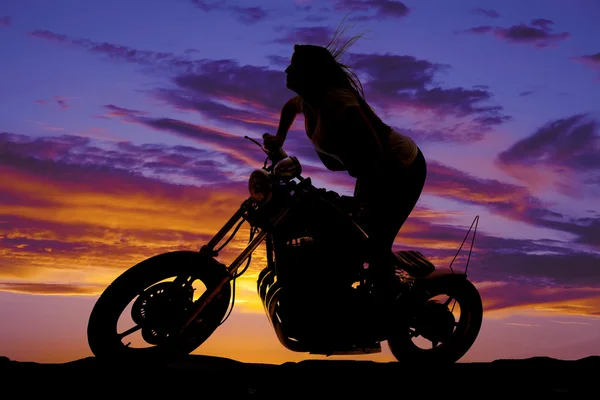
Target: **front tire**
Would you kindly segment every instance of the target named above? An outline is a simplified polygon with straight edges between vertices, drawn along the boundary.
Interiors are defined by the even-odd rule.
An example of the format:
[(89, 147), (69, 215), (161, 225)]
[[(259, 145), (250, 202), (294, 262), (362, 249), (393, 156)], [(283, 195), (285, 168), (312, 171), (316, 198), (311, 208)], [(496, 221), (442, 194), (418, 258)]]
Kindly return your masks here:
[[(481, 297), (474, 285), (463, 276), (450, 275), (430, 280), (426, 279), (419, 282), (420, 288), (424, 295), (408, 313), (414, 313), (414, 317), (398, 331), (387, 340), (391, 352), (397, 360), (408, 364), (419, 363), (429, 365), (454, 363), (464, 356), (474, 343), (479, 333), (482, 324), (483, 308)], [(434, 321), (425, 321), (431, 326), (439, 327), (439, 331), (447, 333), (442, 340), (438, 337), (433, 340), (439, 340), (438, 345), (432, 340), (432, 347), (423, 349), (413, 342), (413, 338), (420, 335), (419, 325), (423, 326), (426, 312)], [(456, 322), (450, 308), (454, 309), (451, 299), (456, 300), (460, 308), (460, 316)], [(430, 299), (443, 295), (448, 296), (447, 302), (443, 303)], [(426, 336), (435, 336), (437, 332), (432, 332)], [(450, 329), (445, 329), (451, 324), (455, 325)]]
[[(121, 358), (162, 360), (188, 354), (201, 345), (215, 330), (220, 324), (229, 307), (231, 295), (231, 288), (229, 284), (224, 285), (219, 294), (200, 315), (202, 322), (184, 331), (185, 340), (166, 340), (182, 319), (193, 302), (192, 292), (186, 284), (183, 289), (178, 285), (161, 282), (173, 277), (180, 278), (185, 277), (190, 284), (198, 280), (209, 290), (215, 287), (219, 281), (227, 275), (225, 267), (213, 259), (192, 251), (175, 251), (157, 255), (138, 263), (118, 277), (109, 285), (96, 302), (89, 319), (87, 333), (89, 346), (93, 354), (100, 359), (110, 359)], [(139, 299), (144, 295), (144, 299), (136, 301), (132, 307), (132, 318), (146, 342), (150, 341), (153, 347), (133, 348), (122, 342), (122, 338), (116, 329), (122, 313), (135, 298)], [(170, 325), (167, 321), (179, 319)]]

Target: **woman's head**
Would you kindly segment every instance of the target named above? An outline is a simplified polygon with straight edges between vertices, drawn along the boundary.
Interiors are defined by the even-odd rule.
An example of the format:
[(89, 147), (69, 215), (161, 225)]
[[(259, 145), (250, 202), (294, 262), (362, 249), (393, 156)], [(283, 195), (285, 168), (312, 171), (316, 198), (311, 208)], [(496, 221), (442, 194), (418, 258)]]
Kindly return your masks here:
[(347, 89), (355, 94), (360, 105), (374, 128), (382, 131), (390, 129), (376, 114), (367, 103), (364, 98), (364, 92), (359, 78), (346, 66), (338, 61), (339, 56), (350, 46), (362, 36), (355, 36), (341, 45), (338, 44), (339, 36), (339, 26), (331, 42), (325, 47), (313, 45), (295, 45), (290, 64), (286, 70), (286, 86), (308, 101), (313, 106), (317, 105), (323, 99), (322, 95), (332, 89)]
[(324, 47), (313, 45), (295, 45), (290, 64), (286, 70), (286, 84), (288, 88), (300, 94), (317, 94), (322, 91), (332, 87), (339, 87), (348, 83), (344, 81), (345, 75), (328, 49)]
[(362, 87), (357, 77), (344, 65), (337, 61), (340, 55), (361, 36), (356, 36), (337, 47), (339, 27), (328, 46), (306, 45), (295, 44), (290, 64), (286, 70), (286, 86), (303, 97), (316, 97), (330, 89), (339, 88), (355, 90), (362, 95)]

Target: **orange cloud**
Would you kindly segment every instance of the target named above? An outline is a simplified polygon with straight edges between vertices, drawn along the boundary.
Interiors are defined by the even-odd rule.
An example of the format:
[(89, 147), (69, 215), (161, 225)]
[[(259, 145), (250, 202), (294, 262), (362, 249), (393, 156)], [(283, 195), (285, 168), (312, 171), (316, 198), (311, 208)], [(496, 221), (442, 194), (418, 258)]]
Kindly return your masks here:
[[(176, 178), (185, 173), (190, 162), (213, 155), (197, 149), (177, 148), (176, 154), (156, 145), (136, 146), (126, 143), (113, 144), (117, 150), (105, 151), (90, 145), (89, 138), (69, 137), (34, 140), (15, 136), (6, 141), (9, 151), (0, 164), (0, 172), (5, 178), (0, 183), (0, 258), (0, 290), (47, 294), (70, 294), (87, 296), (97, 294), (122, 272), (146, 258), (168, 251), (198, 249), (216, 233), (248, 196), (245, 181), (231, 182), (227, 176), (211, 184), (195, 185), (171, 182), (146, 176), (137, 169), (126, 169), (148, 159), (162, 168), (180, 168), (172, 175)], [(598, 292), (565, 290), (547, 279), (584, 279), (589, 270), (590, 259), (577, 259), (578, 268), (566, 273), (561, 263), (570, 261), (564, 257), (555, 262), (545, 262), (548, 272), (521, 267), (540, 264), (527, 251), (549, 249), (531, 242), (492, 237), (479, 232), (474, 257), (479, 264), (474, 271), (476, 281), (508, 280), (513, 283), (482, 286), (482, 294), (487, 310), (510, 310), (537, 305), (594, 315)], [(471, 221), (462, 213), (448, 213), (420, 205), (402, 228), (395, 243), (397, 248), (420, 250), (438, 266), (447, 266), (453, 260)], [(527, 197), (525, 189), (495, 181), (481, 181), (434, 163), (430, 191), (451, 196), (475, 196), (478, 202), (497, 204), (515, 212), (514, 203)], [(255, 290), (257, 273), (266, 265), (265, 249), (261, 245), (254, 254), (250, 269), (236, 281), (236, 302), (242, 312), (264, 312)], [(249, 231), (246, 225), (218, 258), (226, 264), (230, 263), (248, 243)], [(306, 169), (327, 183), (350, 190), (354, 183), (343, 174), (322, 172), (313, 167)], [(524, 277), (556, 288), (535, 291), (513, 284)], [(223, 166), (211, 163), (198, 174), (214, 175)], [(465, 247), (455, 261), (456, 270), (462, 270), (468, 251)], [(512, 258), (498, 268), (492, 261), (501, 259), (508, 249)]]
[(594, 287), (539, 287), (507, 282), (483, 282), (476, 284), (481, 294), (484, 305), (484, 313), (498, 313), (502, 315), (507, 312), (519, 312), (524, 313), (541, 312), (559, 315), (568, 315), (600, 317), (600, 288)]
[[(45, 174), (35, 174), (33, 170), (0, 164), (0, 174), (11, 178), (0, 181), (0, 191), (6, 201), (0, 202), (1, 255), (0, 277), (10, 281), (2, 287), (7, 290), (50, 292), (57, 286), (46, 287), (35, 282), (59, 281), (85, 285), (89, 283), (106, 285), (123, 270), (152, 255), (177, 249), (197, 249), (217, 232), (247, 196), (245, 184), (199, 187), (170, 184), (139, 176), (81, 169), (76, 166), (67, 167)], [(77, 289), (73, 286), (62, 286), (57, 293), (95, 293), (94, 289)], [(239, 248), (247, 237), (247, 230), (241, 230), (237, 240), (228, 245), (233, 249)], [(33, 286), (10, 283), (13, 278), (29, 279)]]
[(0, 289), (7, 292), (42, 295), (98, 295), (104, 290), (104, 286), (100, 285), (90, 285), (57, 283), (46, 283), (24, 282), (0, 282)]

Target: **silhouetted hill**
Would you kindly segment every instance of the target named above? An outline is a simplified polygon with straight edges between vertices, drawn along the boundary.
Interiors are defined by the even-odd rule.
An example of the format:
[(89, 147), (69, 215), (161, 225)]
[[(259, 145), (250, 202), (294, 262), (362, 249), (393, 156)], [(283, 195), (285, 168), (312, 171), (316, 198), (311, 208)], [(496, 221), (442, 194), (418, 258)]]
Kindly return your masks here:
[(600, 370), (600, 357), (596, 356), (573, 361), (567, 361), (541, 357), (518, 360), (499, 360), (488, 363), (459, 363), (446, 367), (403, 366), (397, 362), (383, 363), (367, 361), (344, 361), (312, 360), (278, 365), (246, 363), (224, 358), (194, 355), (166, 364), (142, 363), (138, 364), (124, 363), (105, 364), (92, 357), (61, 364), (49, 364), (13, 361), (0, 356), (0, 379), (3, 397), (3, 392), (26, 397), (35, 393), (65, 397), (123, 396), (125, 392), (154, 397), (188, 395), (199, 397), (218, 394), (230, 398), (296, 398), (307, 396), (314, 398), (329, 396), (355, 398), (359, 396), (394, 398), (409, 396), (428, 399), (430, 395), (463, 396), (470, 398), (490, 398), (508, 394), (520, 398), (524, 395), (535, 395), (539, 398), (571, 398), (575, 395), (592, 399), (598, 392), (598, 374)]

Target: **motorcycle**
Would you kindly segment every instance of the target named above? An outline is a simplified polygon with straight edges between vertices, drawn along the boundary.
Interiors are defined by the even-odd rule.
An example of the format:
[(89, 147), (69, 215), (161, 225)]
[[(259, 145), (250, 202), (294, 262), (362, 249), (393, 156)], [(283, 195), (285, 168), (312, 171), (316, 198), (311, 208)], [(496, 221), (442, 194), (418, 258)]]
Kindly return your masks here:
[[(420, 252), (412, 250), (390, 251), (396, 267), (396, 283), (400, 289), (391, 315), (382, 316), (371, 289), (366, 248), (368, 235), (361, 227), (361, 206), (352, 196), (341, 196), (334, 191), (315, 187), (309, 177), (302, 177), (302, 165), (295, 156), (290, 156), (281, 148), (267, 150), (257, 141), (246, 136), (267, 154), (263, 167), (252, 172), (248, 181), (249, 196), (213, 238), (197, 251), (175, 251), (159, 254), (142, 261), (118, 276), (99, 297), (90, 315), (87, 332), (90, 349), (98, 359), (120, 359), (128, 357), (158, 360), (186, 355), (199, 348), (229, 316), (234, 304), (236, 279), (248, 270), (253, 252), (264, 242), (267, 263), (258, 275), (257, 290), (265, 311), (280, 343), (290, 351), (326, 355), (372, 354), (381, 351), (381, 343), (386, 341), (391, 352), (399, 362), (454, 363), (466, 354), (477, 338), (482, 322), (483, 310), (481, 298), (476, 288), (467, 278), (467, 269), (461, 273), (450, 267), (437, 267)], [(228, 266), (216, 259), (245, 222), (249, 224), (250, 239), (247, 245)], [(150, 347), (137, 348), (122, 340), (137, 331)], [(128, 307), (133, 327), (119, 333), (119, 318)], [(475, 224), (469, 260), (479, 219), (477, 215), (465, 239)], [(202, 283), (205, 291), (199, 296), (194, 283)], [(415, 342), (416, 338), (426, 341), (424, 348)], [(394, 323), (380, 323), (386, 318)]]

